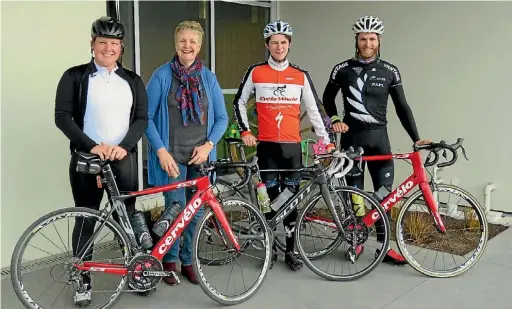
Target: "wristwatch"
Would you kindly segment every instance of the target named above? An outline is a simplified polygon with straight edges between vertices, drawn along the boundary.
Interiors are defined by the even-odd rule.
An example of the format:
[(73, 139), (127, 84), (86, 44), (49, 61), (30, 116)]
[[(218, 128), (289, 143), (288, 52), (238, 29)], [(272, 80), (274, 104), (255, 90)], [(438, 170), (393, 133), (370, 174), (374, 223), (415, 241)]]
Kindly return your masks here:
[(209, 144), (213, 147), (214, 147), (214, 143), (212, 141), (208, 140), (205, 142)]

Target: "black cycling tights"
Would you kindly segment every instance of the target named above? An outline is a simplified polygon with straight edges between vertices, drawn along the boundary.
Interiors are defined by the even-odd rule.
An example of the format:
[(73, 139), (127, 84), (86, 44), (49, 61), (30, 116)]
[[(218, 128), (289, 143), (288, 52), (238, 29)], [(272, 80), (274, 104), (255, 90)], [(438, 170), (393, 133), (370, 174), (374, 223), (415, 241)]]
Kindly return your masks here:
[[(78, 155), (73, 153), (71, 159), (69, 169), (70, 182), (74, 201), (76, 207), (84, 207), (99, 210), (104, 193), (105, 185), (101, 188), (98, 188), (96, 175), (83, 174), (76, 171), (76, 166)], [(122, 160), (111, 161), (110, 165), (114, 174), (119, 191), (136, 191), (138, 187), (137, 156), (135, 152), (127, 154)], [(76, 218), (72, 236), (72, 244), (74, 256), (83, 254), (83, 249), (92, 235), (94, 231), (96, 220)], [(132, 215), (135, 209), (135, 198), (124, 200), (129, 217)], [(91, 250), (84, 256), (84, 260), (91, 260), (93, 252), (91, 245)], [(90, 276), (83, 276), (85, 283), (90, 283)]]
[[(346, 149), (351, 146), (355, 148), (362, 147), (364, 151), (364, 155), (377, 155), (392, 154), (387, 130), (385, 127), (380, 129), (363, 130), (354, 132), (349, 130), (347, 133), (342, 135), (340, 143), (342, 149)], [(383, 186), (391, 192), (394, 178), (394, 164), (393, 160), (385, 160), (381, 161), (371, 161), (367, 162), (370, 175), (372, 180), (374, 191), (378, 191)], [(363, 172), (360, 171), (355, 163), (351, 172), (346, 177), (348, 186), (355, 186), (360, 189), (364, 190), (364, 174), (366, 162), (363, 162), (362, 168)], [(384, 241), (384, 232), (382, 229), (382, 220), (377, 220), (375, 224), (377, 233), (377, 241)], [(387, 212), (389, 219), (391, 212)]]
[[(260, 169), (297, 169), (302, 168), (302, 152), (300, 143), (286, 143), (260, 142), (257, 147), (258, 165)], [(261, 172), (261, 177), (267, 188), (267, 192), (271, 201), (274, 201), (283, 189), (288, 188), (294, 195), (299, 191), (301, 176), (301, 172)], [(283, 219), (283, 225), (293, 232), (298, 210), (294, 209), (288, 216)], [(291, 233), (291, 237), (286, 237), (286, 252), (290, 252), (294, 250), (294, 233)], [(267, 220), (271, 219), (275, 216), (276, 212), (273, 210), (265, 214)]]

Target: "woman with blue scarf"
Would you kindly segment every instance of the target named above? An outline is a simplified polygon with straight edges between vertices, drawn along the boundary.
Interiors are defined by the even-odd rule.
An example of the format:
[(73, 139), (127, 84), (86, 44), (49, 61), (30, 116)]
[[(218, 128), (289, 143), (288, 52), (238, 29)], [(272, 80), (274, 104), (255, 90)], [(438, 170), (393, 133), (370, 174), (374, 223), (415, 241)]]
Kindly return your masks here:
[[(175, 33), (175, 41), (176, 53), (171, 60), (158, 68), (153, 74), (147, 86), (149, 120), (146, 135), (148, 139), (148, 181), (150, 185), (158, 186), (196, 178), (199, 176), (195, 166), (209, 160), (216, 160), (216, 145), (222, 137), (227, 127), (228, 119), (223, 94), (215, 75), (202, 64), (198, 56), (201, 46), (204, 32), (200, 24), (194, 21), (184, 21), (177, 26)], [(164, 258), (163, 263), (165, 271), (175, 271), (178, 258), (181, 262), (181, 272), (191, 283), (198, 284), (192, 269), (192, 240), (197, 221), (203, 212), (202, 207), (183, 233), (183, 244), (180, 252), (180, 242), (176, 241)], [(177, 200), (183, 207), (192, 196), (190, 190), (184, 188), (164, 193), (166, 207), (175, 207), (171, 204)], [(173, 277), (165, 277), (164, 281), (172, 286), (179, 282)]]

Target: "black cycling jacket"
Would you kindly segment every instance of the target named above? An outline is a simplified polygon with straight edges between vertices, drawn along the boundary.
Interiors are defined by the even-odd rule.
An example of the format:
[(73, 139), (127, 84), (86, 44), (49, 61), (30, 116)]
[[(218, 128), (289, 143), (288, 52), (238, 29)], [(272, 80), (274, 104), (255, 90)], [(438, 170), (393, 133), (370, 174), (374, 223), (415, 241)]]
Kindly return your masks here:
[(360, 130), (385, 127), (387, 123), (387, 107), (388, 97), (390, 94), (394, 103), (396, 112), (403, 126), (414, 142), (420, 140), (413, 115), (410, 107), (407, 103), (402, 85), (402, 80), (398, 68), (390, 63), (379, 59), (365, 65), (356, 59), (349, 59), (335, 66), (332, 70), (323, 95), (323, 103), (326, 111), (333, 123), (340, 121), (335, 103), (336, 94), (341, 90), (344, 108), (342, 121), (348, 125), (350, 130)]
[[(97, 71), (97, 69), (92, 59), (89, 63), (76, 66), (70, 68), (64, 72), (58, 84), (55, 102), (55, 125), (70, 139), (70, 149), (72, 153), (77, 148), (88, 152), (98, 144), (87, 136), (83, 131), (83, 121), (86, 109), (89, 78), (87, 77)], [(148, 109), (146, 89), (140, 76), (133, 72), (124, 68), (118, 62), (118, 68), (115, 73), (128, 82), (132, 91), (133, 98), (133, 102), (130, 119), (130, 127), (125, 137), (119, 145), (129, 152), (135, 150), (138, 142), (146, 130), (148, 123)]]

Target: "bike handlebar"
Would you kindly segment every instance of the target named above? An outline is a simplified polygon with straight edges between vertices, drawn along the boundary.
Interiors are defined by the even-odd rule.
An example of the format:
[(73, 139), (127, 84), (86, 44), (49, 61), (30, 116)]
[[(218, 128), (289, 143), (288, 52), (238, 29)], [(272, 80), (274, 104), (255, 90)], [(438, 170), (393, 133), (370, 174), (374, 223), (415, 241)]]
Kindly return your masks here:
[[(333, 160), (327, 169), (327, 174), (329, 178), (333, 176), (337, 178), (344, 177), (353, 167), (354, 163), (354, 159), (362, 156), (364, 152), (362, 147), (358, 147), (355, 151), (353, 147), (349, 147), (349, 149), (341, 151), (337, 150), (331, 153), (327, 154), (315, 155), (315, 158), (319, 159), (326, 158), (333, 158), (336, 160)], [(344, 169), (343, 166), (348, 159), (348, 164)]]
[[(444, 150), (443, 155), (447, 160), (446, 149), (452, 153), (452, 159), (447, 162), (439, 163), (437, 166), (441, 168), (444, 167), (453, 165), (458, 159), (458, 154), (457, 150), (461, 147), (464, 157), (468, 160), (463, 144), (464, 138), (458, 138), (456, 143), (452, 144), (448, 144), (443, 140), (438, 143), (432, 143), (425, 145), (414, 145), (413, 147), (414, 151), (427, 150), (431, 151), (424, 165), (426, 167), (433, 166), (438, 162), (439, 158), (439, 151)], [(430, 155), (434, 155), (434, 159), (430, 160)]]
[(200, 164), (199, 169), (200, 173), (204, 175), (211, 171), (215, 171), (221, 168), (243, 168), (245, 171), (242, 181), (233, 187), (236, 189), (241, 189), (247, 185), (251, 178), (252, 169), (257, 165), (258, 160), (258, 156), (253, 156), (249, 162), (232, 162), (228, 159), (221, 159), (217, 161), (211, 162), (207, 164)]

